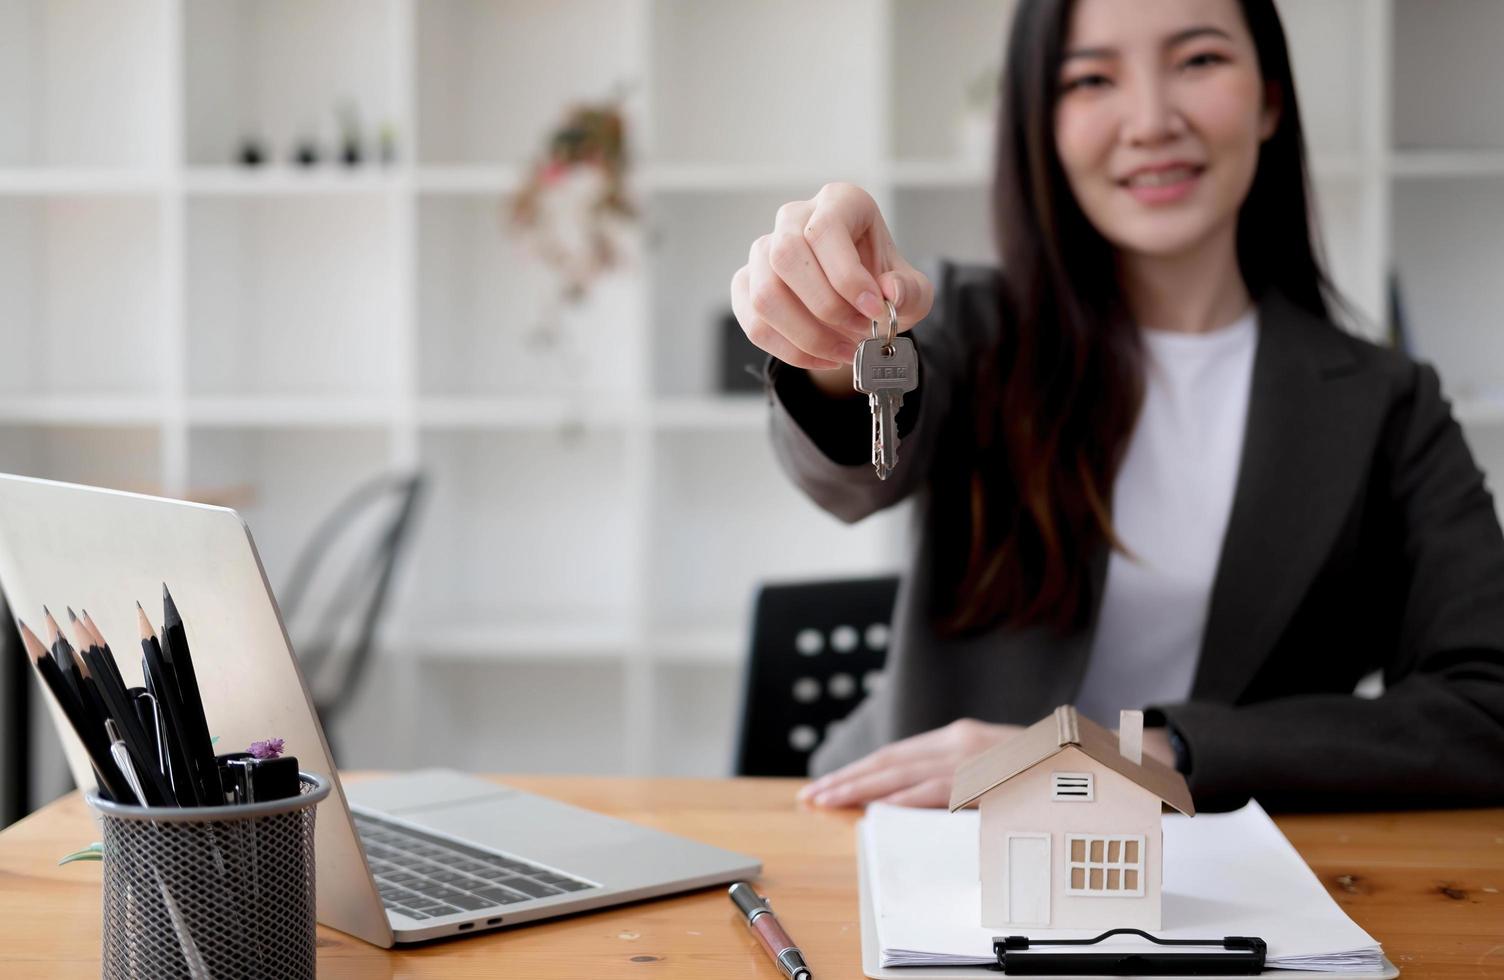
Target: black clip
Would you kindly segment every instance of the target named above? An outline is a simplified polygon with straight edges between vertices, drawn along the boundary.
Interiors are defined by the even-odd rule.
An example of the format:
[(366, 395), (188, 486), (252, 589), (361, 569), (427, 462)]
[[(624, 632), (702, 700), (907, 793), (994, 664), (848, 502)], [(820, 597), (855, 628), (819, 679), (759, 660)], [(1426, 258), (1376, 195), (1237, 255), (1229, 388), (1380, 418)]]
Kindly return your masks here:
[[(1063, 940), (1031, 940), (1023, 935), (994, 938), (993, 947), (997, 960), (996, 969), (1008, 975), (1204, 975), (1235, 976), (1260, 974), (1264, 968), (1267, 946), (1262, 938), (1230, 936), (1219, 939), (1159, 939), (1139, 929), (1121, 928), (1107, 931), (1092, 939)], [(1088, 946), (1118, 934), (1137, 935), (1157, 945), (1217, 947), (1224, 952), (1146, 953), (1056, 953), (1031, 951), (1032, 946)]]

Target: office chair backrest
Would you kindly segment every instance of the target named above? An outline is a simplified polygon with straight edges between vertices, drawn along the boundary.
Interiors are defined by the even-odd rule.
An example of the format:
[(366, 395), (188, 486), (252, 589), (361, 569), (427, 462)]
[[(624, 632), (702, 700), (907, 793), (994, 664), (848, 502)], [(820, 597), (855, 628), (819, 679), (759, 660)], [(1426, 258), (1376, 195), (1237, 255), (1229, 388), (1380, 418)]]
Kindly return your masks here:
[(357, 488), (317, 527), (300, 554), (279, 599), (302, 668), (326, 733), (334, 717), (350, 704), (368, 664), (404, 541), (410, 535), (423, 481), (422, 474), (398, 475), (384, 474)]
[(743, 712), (736, 759), (736, 773), (747, 776), (804, 776), (810, 755), (824, 738), (828, 726), (846, 716), (875, 685), (885, 663), (891, 618), (898, 584), (897, 577), (762, 586), (756, 598), (751, 649), (745, 678)]

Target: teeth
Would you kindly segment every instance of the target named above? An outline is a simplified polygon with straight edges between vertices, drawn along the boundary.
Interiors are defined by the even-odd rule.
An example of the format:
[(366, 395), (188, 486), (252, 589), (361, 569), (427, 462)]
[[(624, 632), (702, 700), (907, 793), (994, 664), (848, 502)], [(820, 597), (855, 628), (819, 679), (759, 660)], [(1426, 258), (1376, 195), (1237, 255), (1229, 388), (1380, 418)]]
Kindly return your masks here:
[(1130, 186), (1163, 186), (1179, 182), (1188, 179), (1194, 175), (1194, 169), (1185, 167), (1179, 167), (1157, 172), (1144, 172), (1134, 176), (1128, 182)]

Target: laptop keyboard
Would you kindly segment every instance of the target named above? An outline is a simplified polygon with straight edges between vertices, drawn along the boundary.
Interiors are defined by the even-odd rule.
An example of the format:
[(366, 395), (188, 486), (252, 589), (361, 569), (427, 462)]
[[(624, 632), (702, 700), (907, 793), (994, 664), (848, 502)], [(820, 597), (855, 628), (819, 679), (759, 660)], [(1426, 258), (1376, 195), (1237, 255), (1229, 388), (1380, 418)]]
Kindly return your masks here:
[(418, 920), (480, 910), (595, 888), (591, 883), (537, 865), (428, 834), (364, 813), (353, 813), (355, 825), (366, 850), (385, 908)]

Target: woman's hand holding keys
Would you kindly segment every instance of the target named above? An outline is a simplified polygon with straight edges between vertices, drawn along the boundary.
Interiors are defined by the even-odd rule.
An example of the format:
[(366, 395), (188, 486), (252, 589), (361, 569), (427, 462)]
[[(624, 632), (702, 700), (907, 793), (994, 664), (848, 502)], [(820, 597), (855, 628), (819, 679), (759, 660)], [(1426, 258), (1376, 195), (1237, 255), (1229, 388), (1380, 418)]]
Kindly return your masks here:
[(933, 284), (899, 254), (875, 201), (865, 190), (848, 183), (827, 183), (812, 200), (785, 203), (777, 212), (773, 231), (753, 241), (747, 264), (737, 270), (731, 281), (732, 308), (750, 342), (787, 364), (811, 370), (824, 390), (852, 394), (850, 368), (857, 345), (869, 336), (873, 319), (886, 324), (885, 298), (895, 303), (902, 332), (927, 315), (933, 303)]

